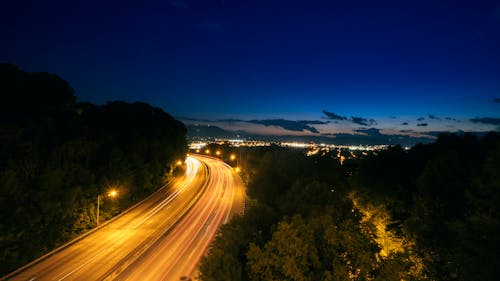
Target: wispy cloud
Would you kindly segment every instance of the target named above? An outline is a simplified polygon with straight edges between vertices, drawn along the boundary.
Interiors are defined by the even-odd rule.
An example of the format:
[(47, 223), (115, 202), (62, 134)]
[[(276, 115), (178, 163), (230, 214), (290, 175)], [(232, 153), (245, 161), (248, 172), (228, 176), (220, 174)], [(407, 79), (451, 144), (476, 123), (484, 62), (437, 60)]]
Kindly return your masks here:
[(243, 124), (241, 123), (251, 124), (262, 125), (266, 127), (278, 127), (285, 130), (289, 131), (298, 132), (305, 132), (307, 131), (311, 133), (318, 134), (320, 133), (317, 128), (311, 125), (325, 125), (330, 123), (330, 121), (310, 120), (300, 120), (274, 119), (256, 119), (252, 120), (232, 119), (222, 119), (211, 122), (218, 123), (222, 123)]
[(483, 117), (481, 118), (474, 118), (469, 120), (474, 123), (478, 123), (492, 125), (500, 125), (500, 118)]
[(495, 103), (500, 103), (500, 98), (494, 98), (492, 101)]
[(216, 126), (226, 130), (234, 132), (237, 134), (241, 132), (245, 134), (272, 135), (280, 136), (289, 135), (304, 136), (319, 135), (307, 130), (294, 131), (286, 129), (280, 126), (268, 124), (269, 125), (265, 125), (255, 122), (256, 123), (246, 120), (233, 119), (215, 120), (201, 120), (185, 118), (181, 120), (187, 124), (202, 125), (207, 125)]
[(309, 125), (320, 124), (327, 124), (328, 122), (319, 121), (315, 120), (310, 121), (306, 120), (297, 121), (281, 119), (268, 119), (264, 120), (251, 120), (246, 122), (268, 126), (277, 126), (287, 130), (300, 132), (305, 130), (314, 133), (320, 133), (316, 128)]
[(404, 122), (400, 125), (405, 126), (409, 125), (409, 123), (408, 122)]
[(369, 136), (381, 136), (384, 134), (381, 134), (380, 130), (375, 128), (370, 128), (368, 129), (360, 129), (354, 130), (354, 131), (365, 134)]
[(341, 116), (336, 114), (332, 112), (329, 112), (325, 110), (321, 111), (323, 112), (327, 119), (336, 120), (347, 120), (347, 117)]
[(445, 117), (445, 120), (449, 121), (460, 122), (461, 122), (461, 121), (455, 118), (449, 117)]
[[(396, 126), (386, 126), (380, 119), (380, 125), (372, 127), (361, 127), (357, 124), (353, 122), (352, 117), (345, 117), (335, 114), (335, 120), (294, 120), (275, 118), (277, 119), (255, 119), (251, 120), (233, 119), (205, 120), (184, 118), (183, 121), (187, 124), (202, 124), (219, 127), (238, 137), (252, 136), (266, 136), (287, 137), (293, 138), (297, 137), (320, 142), (333, 140), (338, 143), (404, 143), (426, 142), (435, 139), (439, 133), (457, 131), (445, 127), (447, 123), (447, 117), (440, 117), (442, 122), (431, 122), (432, 118), (424, 118), (430, 122), (421, 122), (415, 123), (409, 119), (403, 123), (397, 122), (393, 124)], [(486, 128), (485, 131), (492, 125), (500, 125), (500, 118), (474, 118), (461, 123), (474, 126), (465, 131), (475, 132), (472, 130), (479, 128)], [(369, 124), (370, 120), (360, 117), (363, 121)], [(405, 127), (398, 127), (398, 125), (408, 123)]]
[(369, 119), (361, 117), (358, 117), (352, 116), (351, 119), (352, 122), (356, 124), (358, 124), (364, 126), (369, 126), (377, 124), (375, 123), (377, 122), (373, 119)]
[(429, 114), (428, 117), (429, 119), (436, 120), (440, 120), (442, 119), (432, 114)]
[(377, 124), (375, 120), (373, 119), (369, 119), (361, 117), (351, 116), (351, 118), (350, 119), (344, 116), (339, 115), (328, 111), (324, 110), (322, 111), (325, 116), (324, 118), (332, 120), (348, 120), (355, 124), (361, 125), (364, 126), (369, 126)]

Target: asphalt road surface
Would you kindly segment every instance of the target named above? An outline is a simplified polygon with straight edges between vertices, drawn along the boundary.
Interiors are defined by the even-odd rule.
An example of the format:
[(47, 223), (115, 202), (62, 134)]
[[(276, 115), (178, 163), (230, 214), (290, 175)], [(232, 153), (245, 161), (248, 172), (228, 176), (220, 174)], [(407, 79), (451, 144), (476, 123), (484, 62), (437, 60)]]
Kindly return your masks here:
[(219, 226), (229, 220), (233, 214), (242, 213), (244, 201), (244, 190), (240, 177), (233, 169), (218, 159), (197, 155), (188, 155), (185, 164), (185, 174), (115, 219), (86, 235), (49, 254), (12, 274), (1, 279), (8, 280), (180, 280), (192, 277), (196, 273), (198, 262), (205, 253)]

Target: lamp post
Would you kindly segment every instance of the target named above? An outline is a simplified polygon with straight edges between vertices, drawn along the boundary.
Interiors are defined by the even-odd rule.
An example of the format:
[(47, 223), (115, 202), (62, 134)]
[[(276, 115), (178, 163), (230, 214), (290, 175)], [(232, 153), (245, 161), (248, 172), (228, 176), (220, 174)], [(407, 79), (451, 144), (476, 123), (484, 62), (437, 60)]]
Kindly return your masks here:
[(237, 159), (237, 166), (239, 169), (240, 165), (239, 167), (239, 162), (242, 156), (241, 155), (241, 147), (238, 147), (239, 155), (239, 157)]
[(99, 225), (99, 210), (100, 200), (100, 196), (98, 193), (97, 198), (97, 210), (96, 223), (96, 227), (100, 226)]
[[(96, 227), (100, 226), (99, 225), (99, 217), (100, 199), (100, 194), (98, 194), (97, 197), (97, 208), (96, 223)], [(108, 192), (108, 196), (113, 198), (117, 196), (118, 192), (115, 190), (113, 189)]]

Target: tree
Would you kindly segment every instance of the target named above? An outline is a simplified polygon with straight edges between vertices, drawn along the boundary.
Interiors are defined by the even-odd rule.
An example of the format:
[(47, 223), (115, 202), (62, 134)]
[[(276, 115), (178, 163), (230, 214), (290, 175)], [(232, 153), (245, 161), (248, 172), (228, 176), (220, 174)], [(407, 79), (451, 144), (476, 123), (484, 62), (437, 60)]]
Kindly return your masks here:
[(102, 217), (110, 217), (146, 196), (162, 185), (168, 170), (175, 161), (184, 158), (187, 150), (186, 129), (183, 124), (161, 110), (144, 103), (111, 102), (103, 106), (77, 102), (72, 90), (68, 83), (56, 75), (44, 73), (27, 73), (12, 65), (0, 64), (0, 90), (2, 94), (0, 104), (0, 214), (0, 275), (31, 260), (94, 226), (96, 196), (106, 191), (110, 185), (119, 183), (123, 192), (119, 204), (103, 205), (101, 211)]
[(273, 234), (272, 239), (266, 243), (263, 249), (252, 243), (247, 254), (250, 280), (294, 280), (298, 281), (313, 280), (317, 280), (315, 274), (320, 265), (319, 258), (314, 242), (314, 234), (312, 230), (308, 228), (300, 216), (294, 216), (290, 222), (282, 222), (278, 224), (278, 228)]

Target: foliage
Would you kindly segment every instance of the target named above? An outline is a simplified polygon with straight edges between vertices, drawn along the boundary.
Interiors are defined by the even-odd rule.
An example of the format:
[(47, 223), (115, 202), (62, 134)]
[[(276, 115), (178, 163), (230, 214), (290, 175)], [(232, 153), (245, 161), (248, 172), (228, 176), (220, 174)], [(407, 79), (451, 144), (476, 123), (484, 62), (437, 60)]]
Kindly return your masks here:
[(266, 243), (263, 250), (253, 243), (251, 243), (247, 254), (250, 278), (252, 280), (314, 280), (315, 271), (320, 267), (318, 252), (314, 244), (314, 234), (312, 230), (308, 228), (300, 216), (294, 216), (290, 222), (280, 222), (271, 240)]
[[(434, 144), (418, 146), (383, 163), (381, 159), (390, 159), (392, 151), (384, 151), (377, 157), (360, 164), (357, 176), (353, 181), (359, 196), (364, 200), (373, 204), (382, 204), (397, 220), (390, 226), (407, 239), (415, 242), (415, 249), (423, 259), (427, 277), (436, 280), (496, 280), (499, 273), (500, 233), (500, 219), (499, 212), (500, 185), (498, 176), (500, 169), (500, 139), (498, 134), (491, 133), (480, 139), (470, 135), (459, 136), (453, 135), (441, 135)], [(373, 173), (372, 169), (386, 171), (397, 169), (403, 172), (387, 180), (381, 178), (389, 176)], [(380, 181), (385, 181), (384, 189), (380, 189)]]
[(54, 75), (45, 73), (26, 73), (11, 65), (0, 64), (0, 84), (2, 95), (0, 115), (0, 207), (1, 211), (0, 230), (0, 274), (6, 273), (59, 245), (65, 241), (95, 226), (96, 222), (96, 203), (98, 194), (104, 195), (109, 188), (119, 188), (120, 198), (113, 200), (102, 199), (101, 220), (109, 218), (160, 187), (174, 166), (175, 161), (184, 157), (186, 151), (185, 126), (161, 110), (142, 103), (111, 102), (102, 106), (85, 103), (76, 103), (76, 98), (67, 82)]
[(348, 197), (347, 173), (338, 163), (328, 158), (316, 157), (307, 157), (300, 151), (272, 147), (245, 151), (246, 158), (251, 160), (244, 163), (252, 175), (247, 189), (252, 198), (245, 215), (233, 220), (223, 228), (212, 245), (208, 255), (200, 264), (201, 280), (369, 280), (378, 276), (376, 270), (380, 265), (376, 255), (379, 250), (372, 233), (363, 224), (361, 215)]
[(441, 135), (435, 143), (416, 146), (407, 151), (397, 145), (342, 164), (330, 155), (307, 157), (299, 151), (274, 147), (247, 149), (243, 150), (245, 170), (249, 176), (248, 193), (252, 198), (245, 215), (235, 219), (222, 229), (202, 263), (200, 276), (202, 280), (459, 280), (496, 280), (499, 274), (500, 232), (499, 209), (500, 201), (500, 140), (498, 133), (491, 133), (479, 139), (471, 135)]

